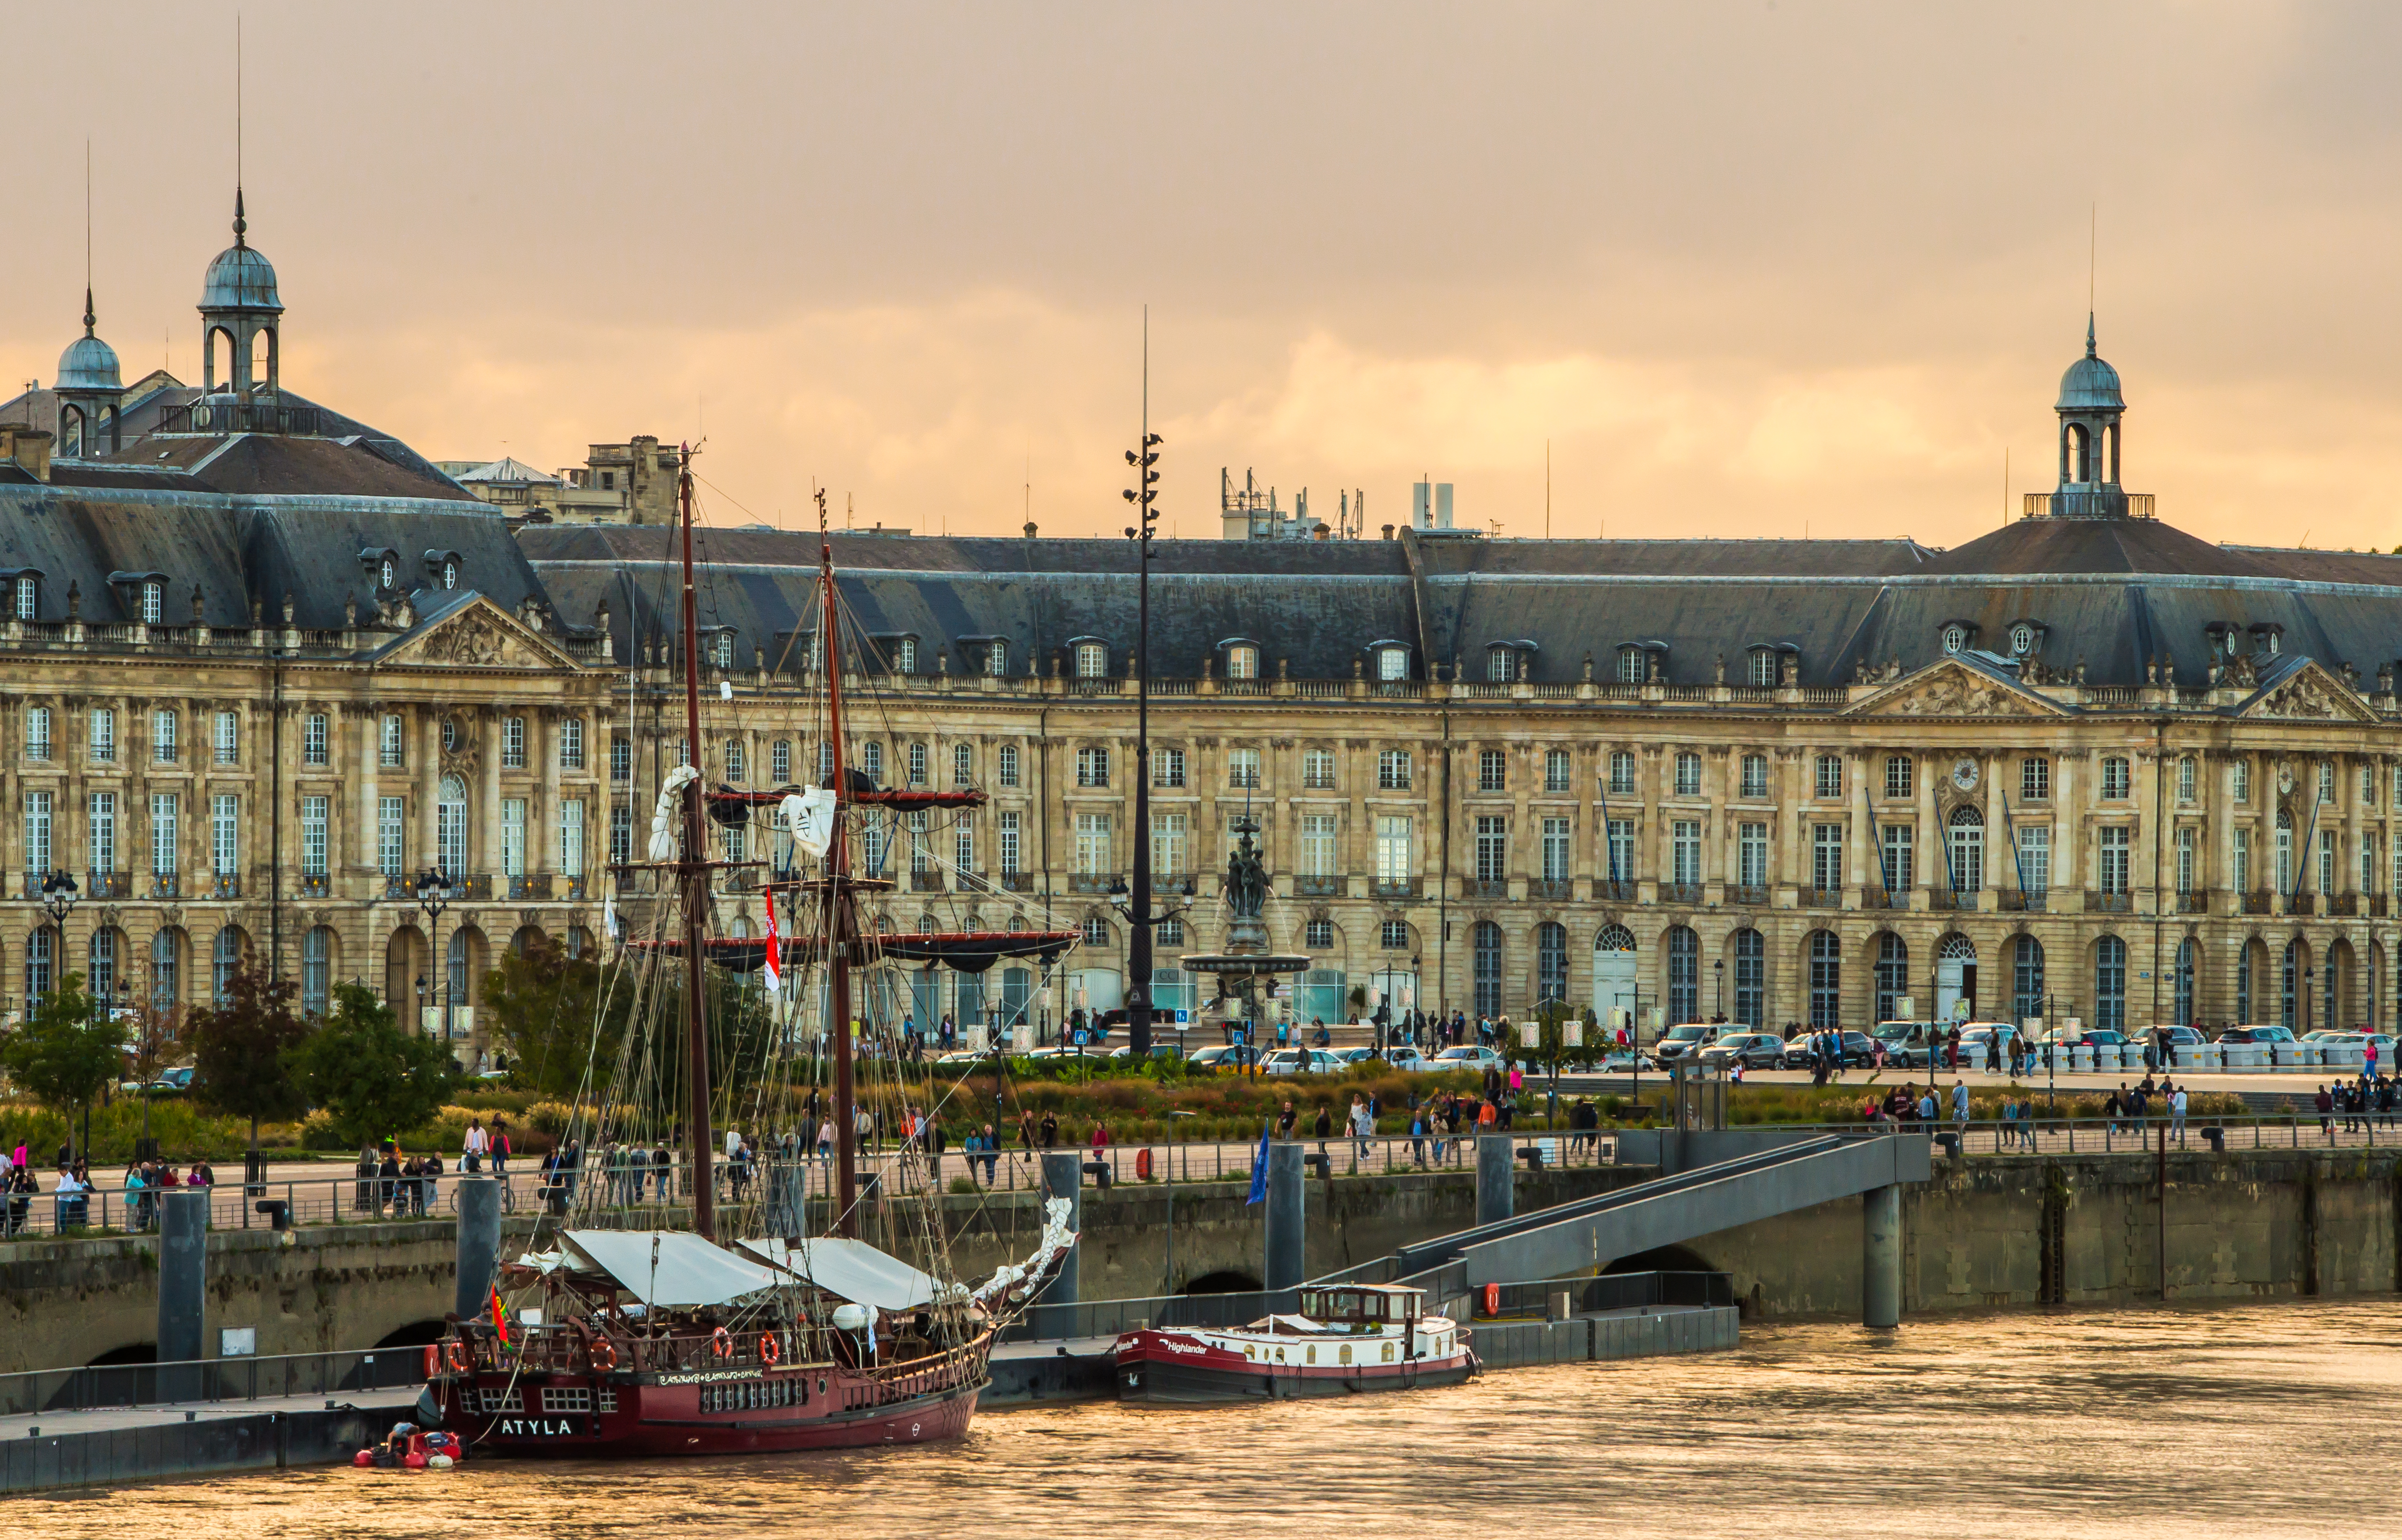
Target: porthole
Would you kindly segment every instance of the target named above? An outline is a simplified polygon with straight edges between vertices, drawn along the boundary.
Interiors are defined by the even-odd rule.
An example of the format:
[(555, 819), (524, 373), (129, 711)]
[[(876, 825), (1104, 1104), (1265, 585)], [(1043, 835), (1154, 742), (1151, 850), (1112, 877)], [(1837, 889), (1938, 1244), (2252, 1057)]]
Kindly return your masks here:
[(1964, 627), (1957, 625), (1951, 625), (1944, 627), (1941, 633), (1941, 645), (1946, 653), (1956, 653), (1966, 646), (1967, 633)]
[(2034, 644), (2034, 631), (2031, 626), (2021, 624), (2013, 627), (2010, 636), (2011, 649), (2014, 656), (2024, 657), (2032, 653)]

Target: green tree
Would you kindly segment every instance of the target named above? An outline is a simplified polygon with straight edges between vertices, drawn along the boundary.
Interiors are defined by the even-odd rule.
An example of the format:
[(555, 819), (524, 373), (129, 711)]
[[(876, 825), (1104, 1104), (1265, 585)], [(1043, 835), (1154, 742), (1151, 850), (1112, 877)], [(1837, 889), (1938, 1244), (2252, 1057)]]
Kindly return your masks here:
[(285, 1054), (287, 1066), (311, 1103), (324, 1109), (347, 1145), (360, 1148), (425, 1124), (440, 1110), (449, 1091), (454, 1065), (442, 1042), (400, 1026), (393, 1011), (362, 984), (350, 983), (335, 986), (332, 1010), (321, 1026)]
[(96, 1019), (93, 999), (83, 990), (84, 976), (70, 971), (53, 991), (38, 998), (25, 1020), (0, 1045), (0, 1061), (17, 1088), (62, 1113), (88, 1107), (122, 1071), (121, 1029), (103, 1016)]
[(297, 1120), (307, 1112), (308, 1098), (290, 1069), (290, 1053), (308, 1039), (313, 1028), (292, 1009), (298, 991), (295, 982), (271, 978), (244, 960), (231, 976), (220, 1004), (193, 1011), (187, 1024), (195, 1053), (194, 1094), (205, 1106), (250, 1121), (250, 1150), (257, 1152), (259, 1124), (264, 1120)]
[(587, 1058), (604, 1068), (614, 1066), (631, 1006), (632, 990), (623, 984), (611, 995), (596, 954), (572, 956), (560, 942), (540, 936), (530, 938), (522, 953), (508, 950), (484, 979), (483, 1012), (497, 1039), (509, 1046), (517, 1077), (530, 1088), (557, 1097), (573, 1097), (582, 1088)]

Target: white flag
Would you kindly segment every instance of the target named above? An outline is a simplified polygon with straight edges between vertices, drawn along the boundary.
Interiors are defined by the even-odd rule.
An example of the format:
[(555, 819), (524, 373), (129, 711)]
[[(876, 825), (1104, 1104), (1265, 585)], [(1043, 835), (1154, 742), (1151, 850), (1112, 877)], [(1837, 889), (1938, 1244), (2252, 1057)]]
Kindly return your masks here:
[(613, 890), (604, 897), (604, 933), (614, 941), (621, 938), (616, 915), (614, 910)]
[(831, 847), (834, 836), (837, 798), (830, 788), (813, 788), (800, 794), (784, 796), (781, 805), (786, 823), (801, 849), (813, 858), (822, 858)]

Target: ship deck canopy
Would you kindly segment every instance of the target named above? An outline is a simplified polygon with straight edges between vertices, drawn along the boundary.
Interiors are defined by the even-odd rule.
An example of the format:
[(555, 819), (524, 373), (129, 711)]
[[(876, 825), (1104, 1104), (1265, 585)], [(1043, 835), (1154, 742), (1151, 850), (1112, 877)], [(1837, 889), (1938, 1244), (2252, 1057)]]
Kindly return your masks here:
[(723, 1306), (781, 1286), (789, 1281), (775, 1269), (721, 1247), (689, 1231), (570, 1231), (562, 1236), (571, 1271), (600, 1272), (647, 1306), (667, 1309)]
[(745, 1239), (736, 1244), (745, 1252), (846, 1300), (884, 1311), (906, 1311), (932, 1303), (946, 1289), (933, 1277), (863, 1242), (847, 1237), (821, 1236), (792, 1243), (780, 1238)]

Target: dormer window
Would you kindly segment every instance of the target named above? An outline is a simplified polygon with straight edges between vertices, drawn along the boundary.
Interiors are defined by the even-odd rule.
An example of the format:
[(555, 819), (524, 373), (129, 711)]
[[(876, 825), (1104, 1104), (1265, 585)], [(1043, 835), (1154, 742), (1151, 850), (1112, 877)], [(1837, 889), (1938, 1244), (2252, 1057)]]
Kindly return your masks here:
[(1230, 680), (1256, 680), (1259, 676), (1259, 655), (1257, 647), (1249, 644), (1237, 644), (1228, 648), (1226, 655), (1226, 677)]
[(1966, 627), (1956, 623), (1945, 626), (1940, 634), (1941, 649), (1947, 653), (1958, 653), (1967, 645), (1967, 633)]
[(719, 631), (712, 639), (711, 653), (714, 666), (722, 669), (733, 667), (734, 653), (734, 639), (731, 631)]
[(1075, 673), (1079, 679), (1101, 679), (1108, 676), (1108, 651), (1105, 644), (1096, 641), (1087, 641), (1076, 644), (1074, 654)]
[(2266, 634), (2267, 649), (2271, 655), (2278, 654), (2281, 651), (2281, 633), (2275, 630), (2271, 630)]
[(1774, 688), (1778, 682), (1778, 654), (1773, 648), (1760, 647), (1752, 650), (1749, 654), (1749, 682), (1753, 687)]
[(2009, 641), (2012, 656), (2023, 658), (2033, 653), (2035, 643), (2035, 630), (2031, 625), (2021, 623), (2012, 626), (2009, 635)]
[(1379, 681), (1390, 682), (1406, 681), (1409, 674), (1409, 653), (1404, 647), (1387, 647), (1378, 650), (1376, 659), (1376, 671)]
[(446, 590), (455, 590), (459, 585), (460, 571), (458, 561), (454, 558), (445, 558), (440, 569), (440, 580), (441, 587)]
[(157, 580), (146, 580), (142, 584), (140, 596), (140, 612), (143, 624), (153, 626), (160, 624), (163, 612), (163, 584)]
[(914, 674), (918, 671), (917, 642), (916, 639), (908, 637), (897, 639), (893, 647), (893, 672), (905, 675)]
[(985, 661), (987, 673), (994, 677), (1004, 677), (1007, 670), (1007, 650), (1005, 642), (996, 639), (987, 645)]
[(1644, 653), (1640, 648), (1629, 646), (1621, 648), (1619, 653), (1619, 681), (1623, 683), (1641, 683), (1644, 680)]
[(20, 574), (15, 581), (15, 617), (21, 621), (33, 621), (37, 618), (38, 598), (38, 579), (32, 574)]
[(1488, 651), (1488, 681), (1506, 682), (1513, 678), (1512, 653), (1509, 648), (1495, 647)]
[(391, 556), (385, 556), (379, 564), (379, 576), (380, 585), (387, 591), (396, 586), (396, 563)]

